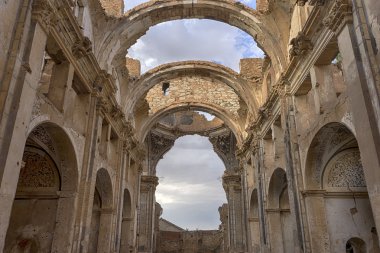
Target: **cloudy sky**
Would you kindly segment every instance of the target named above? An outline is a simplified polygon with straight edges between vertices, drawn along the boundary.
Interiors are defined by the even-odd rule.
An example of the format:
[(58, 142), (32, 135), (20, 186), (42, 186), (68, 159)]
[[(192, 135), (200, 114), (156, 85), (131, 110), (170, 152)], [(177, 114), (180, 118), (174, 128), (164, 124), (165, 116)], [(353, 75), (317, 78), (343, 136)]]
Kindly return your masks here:
[[(140, 60), (143, 72), (162, 64), (175, 61), (192, 60), (200, 60), (211, 61), (225, 65), (239, 72), (239, 61), (241, 58), (258, 57), (262, 57), (263, 53), (257, 46), (254, 40), (249, 35), (242, 31), (225, 23), (209, 20), (189, 19), (191, 20), (180, 20), (167, 22), (159, 24), (153, 27), (129, 49), (128, 54), (131, 57)], [(145, 1), (139, 0), (125, 0), (125, 6), (127, 10)], [(245, 3), (252, 7), (256, 5), (256, 0), (242, 0), (241, 2)]]
[(197, 135), (185, 136), (177, 139), (174, 146), (164, 157), (159, 163), (157, 167), (157, 175), (159, 178), (159, 183), (156, 193), (157, 202), (161, 204), (163, 208), (163, 218), (164, 218), (183, 228), (194, 229), (217, 229), (220, 223), (219, 218), (218, 207), (226, 202), (226, 196), (222, 186), (221, 178), (224, 171), (224, 164), (212, 149), (212, 145), (206, 137), (202, 137)]
[[(177, 140), (174, 146), (159, 163), (157, 169), (157, 174), (160, 178), (156, 193), (157, 200), (163, 207), (163, 217), (183, 228), (194, 229), (217, 229), (220, 223), (219, 218), (218, 207), (227, 201), (220, 179), (224, 170), (223, 163), (212, 149), (212, 145), (207, 138), (194, 135), (183, 137)], [(259, 57), (264, 57), (262, 52), (251, 37), (241, 30), (223, 23), (210, 20), (191, 19), (167, 22), (154, 26), (129, 49), (128, 56), (140, 60), (143, 72), (162, 64), (171, 62), (187, 60), (200, 60), (211, 61), (225, 65), (239, 72), (239, 62), (240, 58)], [(147, 1), (141, 0), (125, 0), (125, 10), (129, 10), (137, 5)], [(240, 0), (254, 9), (257, 0)]]

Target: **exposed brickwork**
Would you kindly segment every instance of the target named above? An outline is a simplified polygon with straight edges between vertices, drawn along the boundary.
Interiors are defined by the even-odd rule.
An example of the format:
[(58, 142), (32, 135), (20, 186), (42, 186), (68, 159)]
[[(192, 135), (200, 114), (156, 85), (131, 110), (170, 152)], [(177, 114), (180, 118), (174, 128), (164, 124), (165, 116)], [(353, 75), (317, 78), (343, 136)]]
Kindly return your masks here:
[(262, 71), (263, 59), (259, 58), (246, 58), (240, 60), (240, 75), (244, 77), (245, 79), (259, 81), (257, 80), (261, 80), (262, 75)]
[(217, 253), (222, 252), (223, 238), (223, 232), (216, 230), (200, 230), (198, 231), (185, 231), (181, 232), (161, 231), (159, 232), (158, 245), (157, 249), (159, 253), (179, 252), (188, 253), (198, 252), (201, 253)]
[(124, 12), (124, 1), (122, 0), (100, 0), (102, 6), (107, 14), (111, 16), (117, 16), (117, 17), (121, 16)]
[(267, 12), (269, 9), (269, 0), (256, 0), (256, 10), (260, 12)]
[(157, 85), (150, 90), (147, 95), (146, 98), (150, 107), (149, 113), (152, 114), (175, 103), (186, 102), (201, 102), (201, 103), (217, 105), (221, 107), (237, 118), (238, 117), (239, 103), (239, 98), (232, 88), (218, 81), (204, 78), (197, 76), (187, 76), (171, 80), (169, 89), (167, 95), (164, 95), (162, 84)]
[(128, 70), (129, 74), (130, 77), (132, 78), (136, 78), (136, 79), (140, 76), (141, 72), (141, 66), (140, 61), (132, 58), (127, 57), (126, 60), (126, 66)]

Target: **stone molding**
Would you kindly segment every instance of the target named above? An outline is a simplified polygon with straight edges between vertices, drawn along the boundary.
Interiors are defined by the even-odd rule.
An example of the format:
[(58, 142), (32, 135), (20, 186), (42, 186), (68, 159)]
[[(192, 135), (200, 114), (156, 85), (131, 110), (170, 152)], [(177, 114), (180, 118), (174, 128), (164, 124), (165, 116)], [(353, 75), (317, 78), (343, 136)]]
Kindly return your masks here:
[(303, 6), (307, 3), (311, 6), (320, 6), (324, 5), (326, 0), (298, 0), (297, 3), (298, 6)]
[(329, 12), (328, 16), (323, 19), (323, 25), (327, 27), (337, 34), (341, 33), (340, 32), (343, 28), (345, 24), (354, 22), (353, 21), (353, 17), (351, 1), (349, 0), (335, 0), (330, 12)]

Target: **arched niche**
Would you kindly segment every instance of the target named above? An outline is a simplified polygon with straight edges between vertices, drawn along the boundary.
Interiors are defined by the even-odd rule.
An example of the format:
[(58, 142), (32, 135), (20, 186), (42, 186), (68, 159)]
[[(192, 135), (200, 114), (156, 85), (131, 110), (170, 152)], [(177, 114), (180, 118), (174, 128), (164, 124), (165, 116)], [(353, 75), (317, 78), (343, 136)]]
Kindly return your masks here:
[(64, 129), (57, 125), (49, 122), (45, 122), (38, 125), (31, 130), (25, 145), (22, 164), (17, 187), (15, 199), (13, 204), (11, 216), (6, 238), (5, 248), (5, 252), (19, 252), (19, 250), (30, 250), (30, 252), (64, 252), (71, 248), (75, 213), (70, 211), (75, 207), (77, 187), (78, 187), (78, 173), (76, 153), (68, 135), (66, 133)]
[(113, 207), (113, 191), (112, 180), (107, 169), (101, 168), (97, 171), (96, 178), (93, 199), (92, 212), (90, 230), (89, 237), (88, 252), (109, 252), (111, 245), (112, 221), (113, 217), (112, 213)]
[(314, 137), (308, 149), (305, 167), (304, 179), (306, 188), (312, 190), (310, 189), (315, 189), (315, 190), (323, 188), (323, 173), (325, 168), (327, 164), (334, 156), (336, 154), (345, 149), (352, 147), (357, 149), (357, 143), (355, 137), (349, 129), (345, 125), (336, 122), (332, 122), (327, 124), (320, 129)]
[[(378, 246), (374, 239), (373, 227), (375, 227), (372, 211), (367, 191), (363, 167), (360, 157), (360, 151), (355, 137), (351, 131), (344, 125), (340, 123), (332, 122), (320, 128), (312, 141), (308, 150), (305, 171), (305, 181), (306, 191), (305, 200), (310, 230), (312, 246), (313, 250), (317, 250), (327, 248), (332, 252), (345, 252), (347, 241), (351, 238), (359, 238), (374, 252), (378, 252)], [(315, 226), (319, 226), (319, 230), (311, 229)], [(320, 239), (321, 234), (324, 234), (324, 240)], [(318, 220), (318, 224), (313, 223)]]
[(130, 247), (132, 247), (132, 237), (131, 239), (133, 231), (132, 223), (133, 225), (132, 208), (132, 201), (130, 193), (128, 189), (124, 189), (123, 195), (123, 199), (122, 220), (121, 228), (120, 247), (120, 253), (129, 253), (130, 251)]
[(253, 252), (259, 252), (260, 248), (260, 228), (259, 213), (258, 198), (258, 194), (257, 189), (253, 189), (255, 190), (252, 190), (249, 207), (249, 215), (248, 220), (249, 218), (249, 224), (251, 239), (251, 246), (253, 250)]
[(288, 183), (286, 173), (282, 168), (278, 168), (274, 170), (269, 182), (268, 195), (268, 205), (267, 214), (269, 226), (270, 236), (270, 246), (273, 252), (286, 253), (290, 253), (295, 251), (295, 243), (293, 235), (295, 234), (295, 222), (291, 214), (289, 204)]

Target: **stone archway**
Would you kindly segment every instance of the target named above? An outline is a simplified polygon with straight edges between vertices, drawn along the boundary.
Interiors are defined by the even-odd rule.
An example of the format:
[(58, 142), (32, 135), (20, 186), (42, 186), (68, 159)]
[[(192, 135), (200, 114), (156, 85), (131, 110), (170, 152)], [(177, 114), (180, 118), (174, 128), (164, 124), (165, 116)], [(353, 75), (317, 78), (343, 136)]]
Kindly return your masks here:
[(159, 84), (165, 82), (170, 84), (172, 80), (180, 78), (198, 77), (201, 80), (205, 80), (210, 79), (217, 84), (221, 85), (222, 84), (228, 86), (240, 97), (241, 97), (245, 104), (251, 106), (247, 108), (251, 114), (255, 116), (256, 111), (258, 107), (258, 102), (252, 93), (252, 88), (248, 82), (236, 72), (222, 65), (210, 62), (202, 61), (186, 61), (182, 62), (176, 62), (162, 65), (150, 70), (138, 78), (134, 83), (131, 90), (128, 94), (125, 107), (127, 115), (128, 114), (132, 113), (136, 106), (137, 101), (147, 93), (150, 89)]
[(148, 118), (140, 128), (140, 130), (137, 134), (140, 140), (144, 140), (149, 132), (156, 123), (163, 117), (171, 113), (182, 111), (186, 111), (197, 110), (207, 112), (212, 114), (221, 119), (226, 125), (233, 133), (236, 138), (237, 143), (240, 144), (242, 141), (243, 135), (242, 131), (236, 121), (234, 121), (234, 117), (227, 112), (222, 108), (218, 107), (214, 105), (210, 105), (203, 103), (175, 103), (157, 112)]
[[(103, 32), (99, 34), (97, 40), (99, 44), (95, 45), (96, 51), (96, 56), (103, 68), (112, 63), (115, 67), (121, 59), (122, 62), (128, 50), (151, 26), (171, 20), (198, 18), (199, 19), (209, 19), (226, 23), (236, 27), (246, 32), (258, 41), (258, 43), (275, 64), (278, 74), (286, 63), (287, 50), (286, 45), (288, 44), (289, 36), (287, 29), (282, 29), (277, 20), (270, 15), (266, 16), (242, 4), (235, 4), (234, 2), (226, 0), (217, 0), (211, 1), (203, 0), (199, 0), (195, 2), (182, 0), (181, 1), (166, 0), (162, 1), (151, 1), (140, 5), (127, 12), (123, 17), (117, 20), (106, 21)], [(280, 9), (273, 10), (282, 18), (283, 23), (289, 24), (290, 17), (285, 15)]]
[(62, 128), (52, 123), (42, 123), (34, 128), (30, 133), (26, 142), (23, 157), (23, 162), (19, 177), (15, 199), (13, 204), (10, 222), (7, 233), (5, 248), (5, 252), (13, 252), (19, 250), (30, 250), (30, 252), (49, 252), (53, 251), (66, 252), (71, 248), (75, 213), (67, 211), (73, 209), (75, 205), (78, 179), (76, 154), (69, 137)]

